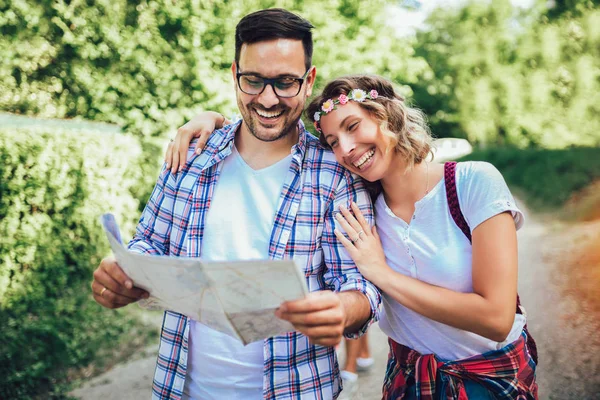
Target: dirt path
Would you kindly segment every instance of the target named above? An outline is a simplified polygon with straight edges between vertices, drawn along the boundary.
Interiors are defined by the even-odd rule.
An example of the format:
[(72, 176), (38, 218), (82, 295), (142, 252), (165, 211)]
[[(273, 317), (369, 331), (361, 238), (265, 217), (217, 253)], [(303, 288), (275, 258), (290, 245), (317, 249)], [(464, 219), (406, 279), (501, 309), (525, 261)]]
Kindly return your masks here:
[[(586, 246), (600, 238), (600, 222), (580, 224), (568, 226), (544, 221), (527, 214), (525, 227), (519, 232), (519, 256), (520, 265), (519, 288), (522, 301), (528, 310), (529, 330), (538, 342), (540, 365), (538, 369), (538, 381), (540, 388), (540, 399), (565, 400), (589, 400), (600, 399), (600, 342), (598, 310), (589, 300), (600, 296), (600, 281), (589, 284), (589, 279), (600, 276), (600, 271), (573, 262), (579, 252)], [(83, 400), (120, 399), (149, 399), (157, 349), (153, 345), (133, 360), (117, 366), (111, 370), (87, 382), (70, 394)], [(376, 362), (373, 369), (360, 377), (360, 387), (356, 399), (380, 399), (381, 387), (387, 354), (386, 336), (375, 325), (370, 332), (371, 349)], [(581, 285), (588, 280), (586, 287), (587, 294), (582, 292)]]
[(530, 218), (528, 226), (520, 235), (520, 280), (519, 284), (522, 300), (528, 309), (529, 329), (538, 343), (540, 362), (538, 370), (538, 381), (540, 389), (540, 399), (571, 399), (575, 400), (600, 399), (600, 314), (597, 304), (600, 293), (600, 263), (589, 264), (584, 261), (592, 248), (598, 249), (600, 234), (600, 221), (593, 223), (584, 223), (568, 226), (543, 224)]

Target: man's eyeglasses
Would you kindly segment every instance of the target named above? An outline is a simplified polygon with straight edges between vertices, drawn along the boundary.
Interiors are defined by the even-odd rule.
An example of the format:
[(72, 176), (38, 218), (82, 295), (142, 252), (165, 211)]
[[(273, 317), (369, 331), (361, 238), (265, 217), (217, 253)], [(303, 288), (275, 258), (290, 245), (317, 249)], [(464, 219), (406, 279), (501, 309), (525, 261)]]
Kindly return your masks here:
[(310, 67), (301, 78), (294, 77), (266, 78), (249, 73), (242, 73), (238, 72), (236, 74), (238, 85), (241, 91), (249, 95), (258, 95), (262, 93), (267, 85), (271, 85), (276, 95), (282, 98), (291, 98), (297, 96), (300, 91), (304, 81), (310, 70)]

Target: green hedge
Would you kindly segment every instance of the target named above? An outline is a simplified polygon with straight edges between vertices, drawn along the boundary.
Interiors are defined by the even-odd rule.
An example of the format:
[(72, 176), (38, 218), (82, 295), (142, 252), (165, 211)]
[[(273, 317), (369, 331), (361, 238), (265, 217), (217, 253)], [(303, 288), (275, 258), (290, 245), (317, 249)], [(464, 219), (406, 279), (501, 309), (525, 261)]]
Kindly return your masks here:
[(600, 148), (573, 147), (560, 150), (536, 149), (497, 148), (485, 150), (478, 150), (460, 160), (474, 160), (487, 161), (495, 165), (502, 173), (505, 179), (510, 186), (517, 189), (529, 206), (541, 211), (554, 209), (563, 206), (569, 198), (589, 185), (593, 182), (600, 180)]
[(0, 398), (31, 398), (41, 395), (51, 397), (69, 369), (86, 365), (104, 348), (116, 346), (119, 336), (136, 324), (122, 312), (103, 309), (92, 300), (90, 290), (92, 272), (109, 250), (106, 239), (98, 221), (100, 214), (109, 211), (115, 214), (124, 232), (131, 233), (139, 215), (139, 196), (148, 190), (156, 176), (156, 163), (146, 160), (138, 139), (119, 134), (67, 130), (13, 129), (1, 128), (0, 133), (0, 374)]

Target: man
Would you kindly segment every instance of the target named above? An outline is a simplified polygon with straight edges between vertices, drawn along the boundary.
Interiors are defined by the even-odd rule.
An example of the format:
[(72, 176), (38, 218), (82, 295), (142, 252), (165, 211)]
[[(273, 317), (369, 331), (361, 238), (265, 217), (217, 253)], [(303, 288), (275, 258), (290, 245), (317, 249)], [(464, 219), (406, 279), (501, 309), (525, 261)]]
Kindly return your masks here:
[[(150, 254), (195, 257), (211, 260), (273, 259), (294, 258), (304, 270), (310, 294), (304, 299), (282, 304), (275, 315), (292, 323), (297, 331), (244, 346), (233, 339), (174, 312), (165, 312), (153, 389), (154, 398), (249, 399), (336, 398), (341, 390), (334, 345), (340, 342), (342, 335), (357, 337), (375, 320), (380, 300), (378, 290), (361, 276), (333, 232), (338, 208), (354, 201), (372, 218), (369, 199), (364, 187), (336, 162), (332, 153), (323, 149), (299, 121), (307, 97), (311, 95), (316, 73), (312, 63), (312, 24), (282, 9), (269, 9), (246, 15), (236, 27), (236, 54), (232, 69), (241, 121), (213, 133), (202, 155), (193, 155), (183, 169), (175, 175), (164, 168), (129, 246), (131, 250)], [(148, 295), (133, 285), (113, 259), (104, 259), (94, 274), (92, 288), (95, 300), (105, 307), (118, 308)]]

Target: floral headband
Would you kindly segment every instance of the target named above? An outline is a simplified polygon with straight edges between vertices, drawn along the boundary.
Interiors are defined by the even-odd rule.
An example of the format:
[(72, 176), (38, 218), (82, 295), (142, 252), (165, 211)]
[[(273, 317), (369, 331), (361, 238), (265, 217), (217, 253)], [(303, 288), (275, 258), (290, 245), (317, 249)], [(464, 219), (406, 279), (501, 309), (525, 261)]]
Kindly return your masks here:
[(347, 102), (351, 100), (359, 102), (363, 102), (365, 99), (369, 99), (374, 100), (378, 98), (378, 92), (374, 89), (367, 92), (361, 89), (354, 89), (347, 95), (343, 94), (339, 95), (337, 99), (329, 99), (324, 102), (321, 106), (321, 110), (314, 113), (313, 117), (314, 121), (314, 126), (316, 130), (320, 133), (322, 133), (319, 123), (322, 115), (325, 115), (336, 109), (336, 105), (340, 104), (343, 105), (347, 104)]

